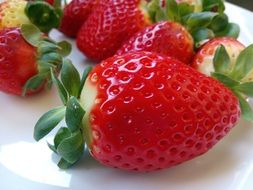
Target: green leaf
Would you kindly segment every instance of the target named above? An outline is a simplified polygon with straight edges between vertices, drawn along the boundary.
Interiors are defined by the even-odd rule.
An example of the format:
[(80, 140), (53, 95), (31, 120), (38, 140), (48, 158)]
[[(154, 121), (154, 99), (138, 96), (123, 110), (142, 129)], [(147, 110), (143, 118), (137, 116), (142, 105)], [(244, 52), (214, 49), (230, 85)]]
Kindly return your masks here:
[(66, 105), (68, 101), (69, 97), (69, 95), (66, 89), (63, 85), (55, 76), (51, 68), (51, 77), (53, 82), (56, 86), (60, 97), (64, 105)]
[(65, 108), (64, 106), (60, 106), (62, 107), (55, 108), (49, 111), (42, 116), (38, 121), (35, 126), (34, 131), (34, 138), (37, 142), (53, 130), (64, 117), (65, 113)]
[(162, 10), (164, 16), (165, 18), (165, 14), (164, 10), (161, 9), (160, 4), (160, 0), (152, 0), (152, 1), (148, 3), (147, 8), (148, 14), (150, 19), (154, 22), (158, 21), (156, 19), (157, 12), (158, 12)]
[(62, 56), (56, 52), (49, 52), (45, 54), (42, 54), (39, 59), (41, 61), (55, 64), (56, 65), (57, 65), (62, 62)]
[(195, 28), (207, 27), (212, 21), (213, 19), (217, 14), (218, 13), (208, 12), (202, 12), (198, 13), (192, 13), (183, 17), (183, 21), (187, 27), (191, 30), (193, 30)]
[(58, 131), (56, 135), (55, 134), (54, 143), (54, 147), (57, 149), (60, 143), (65, 139), (70, 137), (71, 135), (71, 131), (67, 128), (65, 127), (61, 127)]
[(38, 74), (34, 76), (29, 79), (25, 84), (23, 88), (22, 96), (25, 96), (29, 90), (35, 90), (39, 88), (44, 83), (46, 78), (47, 78), (47, 75), (39, 74)]
[(224, 75), (226, 74), (218, 73), (214, 72), (213, 74), (212, 72), (212, 77), (216, 78), (218, 80), (226, 86), (231, 89), (232, 88), (235, 86), (239, 85), (239, 82), (236, 81), (228, 76)]
[(234, 87), (235, 90), (240, 92), (247, 96), (252, 97), (253, 97), (253, 82), (248, 82), (240, 84), (239, 85)]
[(44, 40), (42, 40), (39, 42), (38, 48), (37, 52), (38, 51), (41, 55), (46, 54), (48, 53), (57, 51), (59, 48), (55, 43)]
[(79, 103), (79, 102), (76, 97), (71, 97), (67, 104), (66, 115), (65, 117), (66, 123), (71, 132), (75, 132), (75, 131), (80, 129), (83, 117), (85, 113), (85, 112)]
[(59, 51), (59, 53), (64, 57), (70, 54), (72, 47), (70, 43), (66, 41), (62, 41), (57, 44), (60, 48)]
[(68, 162), (72, 164), (79, 160), (82, 155), (84, 151), (84, 144), (83, 137), (81, 133), (81, 131), (76, 131), (78, 132), (73, 133), (71, 137), (64, 139), (59, 145), (57, 149), (58, 154), (65, 160)]
[(187, 3), (181, 3), (179, 4), (178, 5), (178, 12), (179, 10), (180, 17), (182, 17), (194, 12), (194, 6)]
[(82, 92), (85, 82), (89, 74), (93, 68), (91, 66), (87, 66), (84, 71), (82, 75), (82, 77), (79, 90), (78, 97), (79, 99)]
[(216, 12), (223, 13), (225, 9), (225, 6), (223, 0), (202, 0), (203, 11), (211, 11)]
[(51, 150), (55, 153), (57, 153), (57, 150), (55, 146), (47, 142), (47, 144), (50, 149)]
[(235, 92), (236, 95), (239, 100), (240, 104), (240, 106), (243, 118), (248, 121), (253, 122), (253, 111), (250, 105), (240, 94)]
[(233, 38), (237, 39), (240, 33), (240, 28), (238, 24), (233, 23), (229, 23), (224, 29), (224, 30), (216, 32), (215, 31), (216, 36), (220, 37), (225, 36), (233, 37)]
[(35, 25), (43, 32), (47, 33), (53, 28), (58, 28), (60, 23), (60, 16), (57, 12), (56, 9), (47, 3), (42, 1), (29, 1), (27, 4), (25, 11), (26, 14), (30, 21)]
[(79, 73), (75, 67), (73, 65), (70, 60), (65, 60), (63, 63), (62, 69), (61, 72), (61, 80), (69, 94), (72, 96), (78, 97), (79, 90), (81, 81), (80, 82), (80, 77)]
[(57, 163), (59, 164), (57, 164), (59, 168), (63, 169), (67, 169), (71, 167), (73, 164), (70, 163), (63, 159), (62, 159)]
[(215, 32), (223, 31), (228, 25), (229, 24), (228, 17), (226, 14), (220, 14), (216, 16), (215, 16), (212, 21), (210, 25), (210, 28)]
[(199, 28), (195, 30), (192, 33), (192, 35), (196, 44), (196, 47), (198, 47), (201, 45), (198, 43), (204, 41), (202, 40), (210, 39), (214, 37), (214, 35), (213, 31), (207, 28)]
[(166, 7), (166, 13), (168, 20), (173, 21), (180, 21), (180, 16), (177, 2), (174, 0), (166, 0), (165, 7), (166, 5), (165, 9)]
[(21, 33), (24, 38), (27, 42), (33, 46), (35, 46), (36, 47), (39, 43), (42, 37), (41, 34), (40, 30), (35, 26), (31, 24), (23, 24), (21, 27)]
[(224, 46), (222, 45), (220, 45), (217, 49), (215, 53), (214, 59), (213, 61), (215, 72), (222, 73), (227, 73), (229, 71), (231, 64), (230, 58)]
[(248, 74), (252, 72), (253, 66), (253, 45), (250, 45), (242, 51), (238, 57), (235, 65), (231, 74), (231, 77), (235, 79), (236, 80), (240, 80), (247, 76)]

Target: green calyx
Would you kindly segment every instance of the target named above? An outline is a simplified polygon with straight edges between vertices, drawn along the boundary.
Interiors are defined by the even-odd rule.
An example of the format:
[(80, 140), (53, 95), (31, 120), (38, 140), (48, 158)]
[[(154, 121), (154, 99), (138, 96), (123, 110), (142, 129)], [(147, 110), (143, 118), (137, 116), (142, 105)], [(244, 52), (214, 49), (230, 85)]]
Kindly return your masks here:
[(61, 121), (65, 119), (65, 123), (67, 127), (60, 127), (54, 138), (53, 144), (48, 144), (49, 148), (61, 157), (58, 166), (63, 169), (68, 168), (74, 164), (82, 157), (85, 147), (84, 133), (82, 124), (83, 125), (82, 121), (85, 114), (85, 111), (80, 104), (79, 101), (80, 96), (83, 86), (88, 75), (91, 70), (91, 67), (87, 67), (84, 72), (82, 79), (78, 72), (72, 64), (70, 60), (65, 60), (62, 66), (60, 80), (56, 76), (51, 68), (51, 75), (53, 82), (56, 86), (58, 90), (58, 92), (63, 104), (63, 106), (55, 108), (44, 114), (38, 121), (35, 126), (34, 131), (34, 138), (37, 142), (44, 137), (52, 131)]
[[(152, 0), (147, 6), (150, 18), (154, 23), (160, 21), (166, 20), (171, 21), (178, 22), (185, 26), (192, 35), (194, 39), (195, 43), (195, 47), (197, 48), (205, 41), (211, 39), (215, 37), (228, 36), (235, 38), (239, 37), (240, 30), (239, 26), (234, 23), (230, 23), (227, 16), (224, 12), (225, 8), (224, 1), (222, 0), (200, 0), (201, 5), (193, 5), (186, 3), (178, 3), (174, 0), (166, 0), (163, 6), (160, 0)], [(201, 8), (196, 9), (196, 6), (201, 6)]]
[(48, 33), (51, 29), (60, 27), (59, 26), (62, 15), (61, 2), (60, 0), (56, 0), (54, 3), (54, 6), (51, 5), (41, 0), (37, 0), (35, 1), (29, 1), (26, 6), (25, 11), (25, 13), (31, 22), (31, 23), (35, 25), (43, 32)]
[(243, 118), (249, 121), (253, 122), (253, 110), (249, 104), (246, 99), (249, 97), (253, 97), (253, 45), (249, 46), (242, 51), (238, 57), (235, 64), (232, 65), (228, 54), (224, 46), (221, 46), (217, 48), (215, 55), (213, 65), (214, 63), (215, 72), (211, 75), (221, 82), (230, 89), (237, 97), (240, 103), (240, 106)]
[(71, 46), (68, 42), (64, 41), (58, 43), (45, 36), (36, 26), (29, 24), (25, 24), (21, 26), (21, 32), (25, 40), (31, 45), (37, 49), (37, 56), (38, 74), (29, 79), (26, 83), (23, 90), (23, 96), (25, 96), (28, 91), (31, 90), (35, 90), (42, 86), (45, 83), (47, 83), (49, 88), (50, 87), (52, 83), (50, 71), (52, 70), (54, 73), (58, 73), (60, 70), (62, 66), (63, 58), (68, 55), (71, 51)]

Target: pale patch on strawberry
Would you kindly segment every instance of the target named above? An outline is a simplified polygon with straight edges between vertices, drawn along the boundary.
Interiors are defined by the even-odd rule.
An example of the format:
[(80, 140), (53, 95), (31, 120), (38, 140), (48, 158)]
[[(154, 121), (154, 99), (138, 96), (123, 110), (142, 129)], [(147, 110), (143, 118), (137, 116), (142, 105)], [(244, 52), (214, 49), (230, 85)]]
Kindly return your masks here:
[(92, 142), (92, 136), (89, 122), (91, 118), (90, 117), (90, 113), (92, 108), (96, 103), (97, 91), (96, 86), (95, 86), (89, 81), (96, 80), (95, 77), (97, 76), (92, 76), (91, 80), (87, 80), (82, 91), (80, 98), (80, 103), (86, 112), (82, 121), (83, 125), (82, 124), (84, 132), (84, 133), (88, 147)]
[(201, 12), (202, 10), (202, 0), (177, 0), (175, 1), (179, 4), (182, 3), (186, 3), (194, 6), (194, 12)]
[(210, 76), (213, 71), (214, 73), (214, 68), (213, 61), (215, 53), (217, 49), (220, 45), (224, 46), (230, 58), (231, 64), (231, 70), (234, 66), (237, 58), (243, 49), (245, 49), (245, 46), (236, 40), (235, 40), (231, 38), (217, 38), (205, 44), (196, 55), (193, 62), (193, 67), (194, 67), (199, 71), (204, 74)]
[(0, 29), (5, 28), (15, 27), (19, 27), (23, 24), (26, 24), (31, 23), (25, 14), (25, 8), (27, 4), (27, 2), (23, 0), (9, 0), (0, 4)]

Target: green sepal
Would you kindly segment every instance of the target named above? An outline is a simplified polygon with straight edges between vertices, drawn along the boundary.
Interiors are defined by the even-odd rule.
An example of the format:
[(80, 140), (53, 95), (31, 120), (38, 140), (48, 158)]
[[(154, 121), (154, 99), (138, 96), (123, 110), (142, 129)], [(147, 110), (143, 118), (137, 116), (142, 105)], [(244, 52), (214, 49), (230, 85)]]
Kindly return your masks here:
[(205, 40), (213, 38), (215, 36), (212, 30), (211, 30), (207, 28), (198, 28), (192, 31), (192, 35), (194, 39), (195, 43), (195, 47), (198, 48), (202, 45), (201, 42)]
[(69, 99), (69, 94), (65, 87), (64, 86), (56, 76), (55, 78), (55, 75), (52, 70), (51, 68), (51, 77), (53, 82), (57, 88), (58, 92), (59, 95), (63, 104), (66, 105)]
[(49, 53), (42, 54), (39, 60), (42, 61), (54, 64), (56, 65), (62, 62), (62, 57), (59, 53), (55, 52), (47, 52)]
[(81, 81), (80, 82), (80, 77), (79, 73), (75, 67), (73, 65), (70, 60), (65, 60), (63, 63), (63, 65), (61, 71), (61, 80), (64, 86), (68, 92), (70, 96), (73, 96), (78, 97), (79, 90)]
[[(178, 9), (180, 16), (181, 17), (185, 16), (194, 12), (194, 6), (187, 3), (181, 3), (179, 4), (178, 5)], [(181, 18), (180, 19), (181, 21)]]
[(21, 26), (21, 33), (24, 38), (27, 42), (33, 46), (37, 47), (42, 38), (42, 35), (39, 29), (35, 25), (31, 24), (24, 24), (22, 25)]
[(65, 139), (70, 137), (71, 136), (71, 132), (68, 128), (64, 127), (61, 127), (56, 134), (54, 138), (54, 146), (57, 151), (57, 149), (58, 147), (61, 142)]
[(211, 74), (213, 78), (214, 77), (215, 78), (231, 89), (232, 88), (235, 86), (239, 85), (240, 83), (237, 81), (224, 74), (215, 72)]
[(210, 25), (210, 28), (215, 32), (223, 31), (225, 27), (226, 28), (228, 26), (229, 22), (228, 16), (225, 14), (222, 13), (214, 17)]
[(59, 123), (59, 122), (63, 120), (65, 114), (65, 110), (66, 110), (65, 106), (61, 106), (53, 109), (44, 114), (38, 121), (35, 126), (34, 131), (34, 135), (33, 135), (35, 140), (38, 141), (44, 137), (54, 129)]
[(80, 129), (80, 128), (85, 112), (77, 99), (77, 98), (72, 96), (69, 100), (67, 104), (66, 112), (65, 116), (65, 120), (67, 125), (71, 132), (74, 132)]
[(57, 153), (57, 150), (54, 145), (53, 145), (48, 142), (47, 143), (47, 144), (50, 149), (51, 150), (55, 153)]
[(27, 92), (30, 90), (32, 91), (37, 89), (42, 86), (44, 82), (45, 82), (48, 75), (38, 74), (34, 76), (29, 79), (25, 84), (23, 88), (22, 95), (22, 96), (26, 96)]
[(215, 72), (222, 73), (228, 73), (231, 67), (231, 63), (230, 58), (224, 46), (222, 45), (220, 45), (217, 49), (215, 53), (214, 60), (213, 58), (213, 63), (215, 71)]
[(223, 13), (225, 9), (225, 5), (223, 0), (202, 0), (202, 3), (203, 11), (209, 11)]
[(92, 69), (92, 67), (91, 66), (87, 66), (83, 72), (81, 81), (78, 95), (78, 98), (80, 98), (81, 93), (83, 89), (85, 82), (88, 76)]
[(233, 68), (232, 73), (229, 75), (234, 79), (239, 81), (246, 77), (248, 74), (252, 72), (253, 68), (253, 44), (243, 50), (238, 57), (235, 66)]
[(60, 16), (57, 10), (52, 6), (45, 2), (41, 1), (29, 1), (26, 6), (25, 11), (26, 14), (30, 21), (35, 25), (43, 32), (48, 33), (51, 29), (59, 27), (61, 15)]
[(51, 52), (55, 52), (59, 50), (59, 48), (56, 43), (50, 42), (45, 40), (41, 40), (43, 41), (40, 41), (37, 48), (39, 49), (37, 50), (41, 55), (46, 54)]
[(68, 163), (73, 164), (80, 159), (83, 154), (84, 150), (84, 142), (82, 134), (80, 130), (79, 130), (75, 132), (69, 137), (61, 141), (57, 148), (57, 152), (62, 158), (68, 162)]
[(238, 24), (232, 23), (228, 23), (228, 25), (221, 31), (215, 32), (215, 34), (217, 37), (221, 37), (226, 36), (231, 37), (237, 39), (239, 36), (240, 32), (240, 28)]
[(178, 5), (176, 1), (174, 0), (166, 0), (165, 7), (165, 11), (167, 18), (167, 20), (174, 21), (180, 21), (180, 15)]
[(240, 85), (234, 87), (233, 89), (236, 90), (236, 91), (241, 93), (247, 96), (252, 97), (253, 97), (253, 82), (244, 82), (246, 83), (238, 84)]
[(62, 158), (61, 158), (57, 165), (60, 169), (65, 169), (63, 170), (70, 168), (72, 165), (73, 167), (73, 164), (68, 162)]
[(70, 43), (66, 41), (62, 41), (58, 43), (57, 42), (58, 47), (59, 47), (61, 48), (57, 51), (64, 57), (70, 54), (70, 53), (72, 49), (72, 47)]
[(206, 27), (211, 24), (212, 21), (214, 17), (218, 15), (217, 13), (211, 12), (202, 12), (198, 13), (192, 13), (187, 15), (183, 17), (183, 22), (186, 27), (191, 31), (196, 28), (205, 27)]
[(236, 95), (239, 101), (242, 115), (243, 118), (248, 121), (253, 122), (253, 111), (250, 105), (245, 99), (245, 98), (240, 95), (239, 93), (235, 92), (234, 92)]

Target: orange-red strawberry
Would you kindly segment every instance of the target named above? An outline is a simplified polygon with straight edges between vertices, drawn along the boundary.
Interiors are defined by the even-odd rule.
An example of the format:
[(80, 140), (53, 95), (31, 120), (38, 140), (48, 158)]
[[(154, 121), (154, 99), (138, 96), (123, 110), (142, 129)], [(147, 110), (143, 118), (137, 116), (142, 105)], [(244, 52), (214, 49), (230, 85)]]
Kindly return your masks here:
[[(227, 134), (236, 124), (240, 115), (239, 102), (234, 93), (218, 81), (204, 75), (175, 59), (148, 52), (130, 52), (120, 56), (115, 56), (107, 59), (93, 69), (85, 80), (87, 73), (85, 73), (81, 82), (78, 74), (70, 63), (63, 65), (62, 82), (56, 81), (66, 106), (59, 107), (48, 112), (40, 119), (35, 127), (34, 135), (35, 139), (39, 140), (49, 133), (64, 117), (67, 125), (59, 130), (54, 140), (54, 145), (50, 145), (51, 149), (62, 157), (59, 166), (65, 168), (73, 164), (81, 158), (84, 148), (84, 142), (86, 142), (93, 157), (105, 165), (122, 169), (143, 172), (166, 168), (183, 162), (205, 153)], [(68, 73), (72, 73), (71, 81), (66, 80)], [(68, 96), (65, 94), (72, 94), (77, 91), (77, 96)], [(70, 89), (69, 93), (63, 89)]]
[[(241, 51), (245, 49), (245, 46), (241, 43), (235, 39), (230, 37), (223, 37), (221, 38), (215, 38), (211, 40), (205, 44), (201, 47), (196, 55), (195, 56), (192, 65), (194, 68), (203, 73), (210, 76), (212, 72), (214, 72), (215, 71), (213, 62), (214, 62), (215, 53), (217, 49), (218, 48), (222, 45), (226, 50), (228, 54), (231, 61), (230, 69), (235, 66), (236, 60), (241, 52)], [(224, 63), (219, 63), (222, 64)]]
[(144, 28), (147, 24), (143, 12), (139, 8), (135, 0), (124, 1), (120, 0), (106, 0), (99, 2), (80, 30), (77, 37), (77, 45), (80, 50), (89, 58), (93, 60), (99, 61), (114, 55), (116, 51), (120, 48), (123, 42), (131, 37), (135, 33)]
[(64, 10), (63, 15), (61, 21), (60, 28), (59, 28), (61, 32), (70, 37), (76, 37), (77, 34), (82, 25), (86, 20), (91, 13), (98, 0), (72, 0), (71, 2), (64, 7)]
[(123, 46), (116, 54), (121, 55), (130, 51), (146, 51), (155, 52), (166, 56), (170, 56), (175, 58), (185, 63), (190, 64), (194, 53), (194, 42), (190, 34), (183, 26), (178, 23), (174, 22), (163, 21), (155, 24), (146, 28), (132, 36), (129, 40), (125, 42)]
[[(51, 84), (50, 69), (58, 73), (61, 66), (62, 58), (61, 52), (63, 51), (60, 45), (57, 44), (38, 31), (30, 25), (22, 25), (22, 29), (18, 28), (8, 28), (0, 30), (0, 91), (16, 95), (34, 94), (43, 89), (46, 83)], [(67, 43), (62, 43), (63, 46)]]

